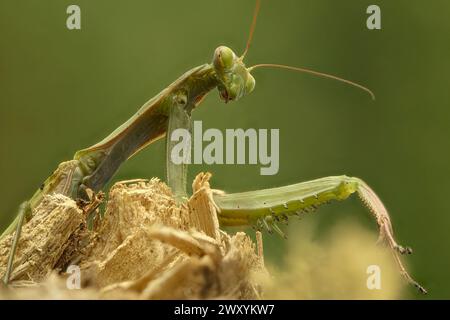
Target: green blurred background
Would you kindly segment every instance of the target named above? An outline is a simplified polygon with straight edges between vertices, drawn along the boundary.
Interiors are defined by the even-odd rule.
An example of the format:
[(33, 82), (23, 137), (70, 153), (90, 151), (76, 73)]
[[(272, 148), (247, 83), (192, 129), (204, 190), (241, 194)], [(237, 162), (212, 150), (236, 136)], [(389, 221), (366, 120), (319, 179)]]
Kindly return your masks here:
[[(270, 62), (303, 66), (339, 75), (369, 86), (378, 95), (375, 103), (365, 93), (336, 82), (299, 74), (275, 70), (259, 70), (254, 73), (257, 83), (254, 93), (237, 103), (223, 104), (214, 91), (193, 114), (194, 119), (202, 119), (204, 128), (280, 128), (280, 172), (274, 176), (259, 176), (259, 166), (194, 165), (190, 167), (190, 178), (203, 169), (213, 172), (212, 187), (235, 191), (277, 186), (329, 175), (346, 174), (363, 178), (377, 191), (390, 211), (399, 242), (412, 246), (416, 252), (407, 259), (414, 275), (431, 292), (426, 298), (450, 298), (450, 269), (449, 160), (449, 140), (450, 2), (445, 0), (349, 1), (322, 0), (308, 1), (263, 1), (252, 48), (247, 56), (247, 64)], [(19, 203), (29, 197), (60, 162), (71, 158), (75, 151), (93, 144), (104, 137), (130, 116), (146, 101), (190, 68), (210, 61), (215, 47), (224, 43), (240, 53), (244, 47), (255, 1), (229, 0), (165, 1), (161, 0), (117, 1), (27, 1), (3, 0), (0, 4), (0, 178), (0, 227), (7, 227)], [(123, 165), (114, 180), (156, 176), (164, 179), (164, 142), (159, 141)], [(374, 223), (355, 197), (348, 201), (319, 209), (321, 214), (313, 216), (323, 233), (344, 217), (351, 217), (376, 232)], [(382, 31), (366, 29), (366, 8), (371, 4), (380, 5), (382, 14)], [(74, 3), (81, 7), (82, 30), (69, 31), (66, 27), (66, 7)], [(268, 259), (276, 263), (283, 256), (284, 241), (271, 237), (265, 243)], [(423, 298), (412, 289), (408, 298)]]

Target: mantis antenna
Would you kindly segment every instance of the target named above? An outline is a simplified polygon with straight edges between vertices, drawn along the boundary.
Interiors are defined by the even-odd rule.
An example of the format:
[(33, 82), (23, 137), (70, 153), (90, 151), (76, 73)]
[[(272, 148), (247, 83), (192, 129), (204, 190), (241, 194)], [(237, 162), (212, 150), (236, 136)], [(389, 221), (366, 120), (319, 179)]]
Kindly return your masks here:
[(370, 94), (371, 98), (375, 101), (375, 95), (371, 90), (366, 87), (359, 84), (343, 78), (329, 74), (324, 73), (304, 68), (290, 66), (286, 65), (278, 64), (258, 64), (246, 69), (250, 72), (256, 68), (274, 68), (285, 69), (294, 71), (298, 72), (311, 74), (316, 76), (336, 80), (342, 82), (360, 89)]
[[(263, 64), (258, 64), (248, 68), (247, 70), (250, 72), (257, 68), (272, 68), (285, 69), (298, 72), (311, 74), (315, 76), (331, 79), (342, 82), (360, 89), (370, 94), (371, 98), (375, 101), (375, 96), (373, 92), (368, 88), (357, 83), (337, 76), (316, 71), (304, 68), (289, 66), (288, 65), (276, 64), (265, 63)], [(252, 21), (245, 49), (243, 53), (239, 59), (242, 61), (246, 55), (250, 47), (256, 27), (257, 18), (258, 16), (261, 4), (261, 0), (257, 0), (255, 7)]]
[(259, 12), (260, 8), (261, 0), (257, 0), (256, 3), (253, 16), (252, 23), (250, 29), (249, 35), (247, 40), (246, 47), (243, 54), (241, 55), (240, 60), (242, 61), (247, 53), (250, 47), (250, 45), (252, 41), (253, 36), (256, 26), (257, 19)]

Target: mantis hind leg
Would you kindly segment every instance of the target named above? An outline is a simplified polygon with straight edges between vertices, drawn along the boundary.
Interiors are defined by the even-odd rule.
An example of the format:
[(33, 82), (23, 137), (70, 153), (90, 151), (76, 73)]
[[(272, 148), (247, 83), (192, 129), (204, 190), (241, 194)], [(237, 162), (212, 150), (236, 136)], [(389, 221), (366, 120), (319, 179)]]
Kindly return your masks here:
[[(8, 258), (5, 275), (3, 277), (3, 283), (8, 286), (13, 269), (14, 263), (14, 259), (21, 233), (22, 227), (24, 223), (25, 218), (31, 211), (30, 205), (29, 201), (25, 201), (19, 206), (17, 218), (12, 225), (14, 227), (15, 225), (15, 233), (12, 239), (12, 243), (10, 251)], [(3, 236), (9, 230), (6, 230)]]
[(276, 223), (280, 221), (287, 221), (290, 215), (301, 215), (316, 209), (321, 205), (334, 200), (342, 201), (348, 198), (351, 194), (356, 193), (375, 218), (379, 228), (379, 242), (386, 243), (391, 249), (395, 260), (404, 278), (419, 289), (422, 293), (426, 293), (425, 289), (412, 279), (403, 265), (398, 254), (409, 254), (413, 251), (408, 247), (401, 246), (395, 241), (390, 217), (387, 210), (375, 192), (362, 180), (356, 177), (340, 176), (332, 176), (282, 187), (232, 194), (220, 194), (214, 195), (214, 201), (220, 210), (218, 214), (220, 223), (226, 226), (251, 224), (258, 229), (265, 229), (270, 233), (274, 231), (285, 236)]

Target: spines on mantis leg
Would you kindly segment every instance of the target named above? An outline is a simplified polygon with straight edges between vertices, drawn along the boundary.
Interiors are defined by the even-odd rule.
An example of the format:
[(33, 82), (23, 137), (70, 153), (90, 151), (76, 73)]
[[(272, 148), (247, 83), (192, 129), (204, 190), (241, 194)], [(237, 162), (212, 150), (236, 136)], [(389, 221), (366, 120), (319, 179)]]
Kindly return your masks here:
[(281, 187), (240, 193), (217, 195), (213, 197), (220, 209), (219, 218), (222, 225), (228, 226), (249, 225), (262, 225), (269, 224), (279, 221), (283, 222), (293, 215), (301, 215), (313, 211), (323, 204), (329, 203), (332, 200), (344, 200), (356, 190), (355, 181), (348, 177), (344, 176), (339, 176), (335, 177), (328, 177)]
[(231, 194), (214, 194), (214, 201), (219, 209), (219, 221), (222, 226), (252, 225), (259, 230), (265, 229), (269, 232), (276, 232), (285, 238), (284, 234), (278, 226), (277, 221), (286, 222), (291, 215), (301, 215), (333, 200), (343, 200), (356, 192), (365, 205), (373, 215), (379, 228), (379, 242), (385, 242), (390, 248), (402, 275), (408, 282), (418, 288), (421, 293), (428, 292), (410, 276), (403, 265), (398, 254), (409, 254), (413, 252), (410, 248), (400, 246), (394, 239), (391, 221), (387, 210), (377, 195), (365, 182), (358, 178), (343, 176), (333, 176), (277, 188)]

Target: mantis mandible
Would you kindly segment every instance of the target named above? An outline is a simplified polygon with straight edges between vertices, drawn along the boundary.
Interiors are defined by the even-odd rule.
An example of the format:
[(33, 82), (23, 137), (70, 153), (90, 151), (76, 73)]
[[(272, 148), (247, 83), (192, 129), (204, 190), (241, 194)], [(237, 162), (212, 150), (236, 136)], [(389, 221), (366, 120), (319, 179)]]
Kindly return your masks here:
[[(89, 199), (90, 192), (98, 193), (112, 177), (123, 162), (150, 144), (179, 128), (191, 129), (190, 114), (201, 102), (207, 93), (217, 87), (221, 99), (225, 102), (236, 101), (251, 93), (255, 87), (255, 79), (250, 73), (257, 68), (278, 68), (307, 73), (340, 81), (366, 91), (374, 98), (373, 93), (368, 89), (356, 83), (331, 75), (307, 69), (277, 64), (259, 64), (249, 67), (244, 65), (244, 58), (249, 49), (255, 28), (261, 0), (257, 0), (249, 35), (244, 53), (239, 57), (227, 46), (220, 46), (215, 49), (212, 62), (191, 69), (146, 103), (128, 120), (99, 143), (75, 153), (73, 160), (62, 162), (54, 172), (45, 181), (29, 200), (20, 205), (16, 218), (0, 237), (0, 239), (15, 231), (3, 282), (8, 285), (13, 270), (15, 253), (20, 236), (21, 226), (32, 218), (33, 211), (47, 194), (59, 193), (74, 199)], [(217, 206), (219, 222), (223, 226), (242, 226), (251, 225), (258, 229), (262, 229), (285, 236), (276, 223), (281, 220), (287, 220), (291, 215), (304, 213), (315, 209), (322, 204), (335, 200), (343, 200), (356, 192), (376, 219), (379, 229), (379, 241), (385, 242), (390, 248), (404, 278), (424, 293), (427, 291), (409, 276), (400, 259), (399, 254), (412, 253), (411, 249), (397, 244), (393, 236), (393, 231), (388, 212), (374, 191), (362, 179), (346, 176), (334, 176), (282, 187), (232, 194), (216, 193), (211, 196)], [(181, 201), (187, 196), (186, 187), (186, 165), (174, 165), (170, 159), (170, 151), (173, 145), (170, 139), (166, 139), (166, 155), (167, 181), (177, 199)]]

